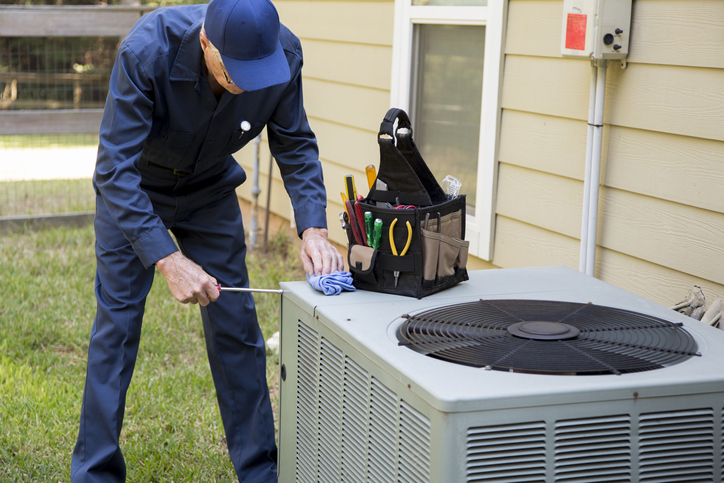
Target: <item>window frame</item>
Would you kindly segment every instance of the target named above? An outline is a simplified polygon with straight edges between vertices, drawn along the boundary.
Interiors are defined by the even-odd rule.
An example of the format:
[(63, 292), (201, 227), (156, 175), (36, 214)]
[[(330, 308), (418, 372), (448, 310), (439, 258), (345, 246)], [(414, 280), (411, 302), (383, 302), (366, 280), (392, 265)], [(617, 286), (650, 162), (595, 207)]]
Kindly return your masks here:
[(483, 87), (481, 109), (481, 123), (479, 143), (475, 215), (468, 215), (466, 222), (466, 238), (470, 243), (469, 253), (486, 261), (492, 261), (495, 229), (495, 205), (498, 164), (497, 159), (501, 106), (501, 89), (504, 53), (503, 49), (507, 0), (488, 0), (488, 6), (412, 6), (410, 0), (395, 0), (390, 105), (409, 112), (410, 106), (413, 42), (413, 29), (416, 24), (468, 25), (485, 27), (485, 37)]

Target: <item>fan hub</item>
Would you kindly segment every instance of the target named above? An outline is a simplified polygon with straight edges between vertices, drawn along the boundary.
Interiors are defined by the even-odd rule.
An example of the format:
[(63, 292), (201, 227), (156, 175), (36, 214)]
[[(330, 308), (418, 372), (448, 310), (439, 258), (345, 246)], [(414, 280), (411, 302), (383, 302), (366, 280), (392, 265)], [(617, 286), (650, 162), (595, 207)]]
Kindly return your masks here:
[(510, 325), (507, 329), (512, 335), (523, 338), (535, 340), (562, 340), (575, 338), (580, 333), (577, 328), (567, 324), (553, 321), (525, 321)]

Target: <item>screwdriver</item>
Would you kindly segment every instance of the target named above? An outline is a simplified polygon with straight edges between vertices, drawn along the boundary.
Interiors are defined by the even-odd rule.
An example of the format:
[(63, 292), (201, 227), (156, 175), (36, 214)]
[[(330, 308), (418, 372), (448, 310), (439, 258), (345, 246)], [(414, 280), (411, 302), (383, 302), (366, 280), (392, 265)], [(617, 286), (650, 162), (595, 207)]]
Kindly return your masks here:
[(274, 293), (283, 294), (284, 290), (265, 289), (245, 288), (241, 288), (223, 287), (219, 284), (216, 288), (220, 291), (239, 292), (244, 292), (267, 293)]
[(367, 242), (368, 246), (373, 247), (373, 214), (369, 211), (364, 212), (364, 220), (367, 237)]
[(379, 249), (382, 233), (382, 229), (383, 223), (381, 219), (377, 218), (374, 223), (373, 236), (373, 243), (372, 247), (375, 249)]
[(376, 171), (374, 165), (370, 164), (365, 169), (368, 182), (368, 187), (371, 189), (374, 184), (376, 177)]

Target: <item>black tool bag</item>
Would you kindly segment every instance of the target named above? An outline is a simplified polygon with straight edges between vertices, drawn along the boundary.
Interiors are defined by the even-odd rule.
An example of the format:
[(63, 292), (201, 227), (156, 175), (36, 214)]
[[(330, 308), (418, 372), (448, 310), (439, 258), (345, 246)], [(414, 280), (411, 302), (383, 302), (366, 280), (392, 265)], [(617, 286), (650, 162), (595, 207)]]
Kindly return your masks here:
[[(425, 163), (412, 139), (412, 128), (409, 118), (403, 110), (393, 108), (388, 111), (380, 127), (378, 138), (380, 149), (380, 164), (376, 180), (366, 199), (359, 202), (362, 213), (371, 211), (373, 219), (383, 221), (379, 248), (356, 243), (351, 228), (347, 230), (349, 243), (348, 260), (355, 288), (421, 298), (450, 287), (468, 279), (466, 268), (469, 242), (465, 242), (465, 194), (450, 198), (441, 187)], [(393, 254), (389, 228), (394, 223), (392, 236), (398, 255)], [(408, 239), (408, 228), (412, 234), (408, 250), (402, 254)]]

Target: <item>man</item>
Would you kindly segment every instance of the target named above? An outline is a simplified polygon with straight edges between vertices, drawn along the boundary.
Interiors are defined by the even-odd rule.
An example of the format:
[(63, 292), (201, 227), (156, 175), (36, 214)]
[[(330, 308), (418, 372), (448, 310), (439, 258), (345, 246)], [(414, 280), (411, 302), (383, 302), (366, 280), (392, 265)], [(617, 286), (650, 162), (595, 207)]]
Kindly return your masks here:
[[(212, 0), (209, 5), (192, 5), (159, 9), (142, 17), (122, 43), (113, 70), (102, 123), (94, 182), (97, 198), (95, 223), (97, 264), (96, 281), (97, 312), (89, 344), (88, 365), (78, 438), (72, 457), (71, 476), (72, 482), (124, 482), (126, 469), (119, 443), (127, 392), (136, 359), (146, 296), (157, 267), (178, 302), (200, 304), (208, 355), (230, 453), (239, 481), (259, 483), (276, 480), (276, 451), (272, 413), (266, 381), (264, 341), (257, 322), (253, 299), (241, 293), (219, 297), (218, 285), (233, 287), (248, 286), (243, 225), (235, 190), (247, 177), (231, 155), (267, 128), (270, 147), (277, 160), (287, 190), (291, 198), (302, 241), (301, 257), (306, 272), (319, 275), (344, 269), (341, 255), (327, 241), (325, 208), (326, 200), (316, 142), (303, 109), (301, 78), (302, 54), (298, 39), (279, 22), (277, 12), (269, 0)], [(167, 230), (175, 235), (177, 247)]]

